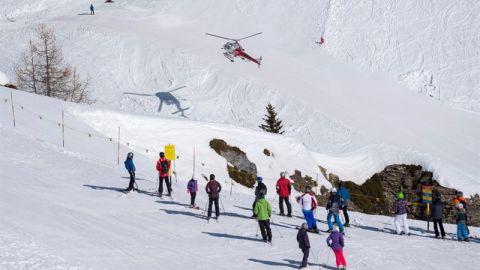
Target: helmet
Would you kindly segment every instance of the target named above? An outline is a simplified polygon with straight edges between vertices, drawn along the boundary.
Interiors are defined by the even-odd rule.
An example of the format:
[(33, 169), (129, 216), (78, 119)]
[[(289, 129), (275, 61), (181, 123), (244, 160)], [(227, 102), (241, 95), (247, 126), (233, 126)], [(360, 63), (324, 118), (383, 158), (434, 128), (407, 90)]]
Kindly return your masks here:
[(463, 197), (463, 192), (461, 191), (457, 191), (457, 197)]
[(305, 222), (301, 224), (301, 228), (305, 229), (309, 229), (308, 228), (307, 222), (306, 224)]
[(338, 232), (339, 232), (339, 228), (336, 224), (333, 228), (333, 231)]
[(459, 209), (463, 209), (464, 208), (463, 204), (460, 203), (455, 206)]
[(281, 172), (280, 175), (280, 177), (285, 178), (286, 176), (286, 172)]
[(210, 174), (210, 180), (214, 180), (215, 179), (215, 175), (214, 174)]
[(336, 193), (337, 191), (337, 190), (334, 186), (331, 190), (332, 193)]
[(305, 192), (311, 192), (312, 190), (313, 189), (309, 186), (306, 186), (305, 188)]
[(134, 154), (131, 152), (130, 151), (127, 155), (127, 158), (131, 158), (129, 159), (133, 158)]
[(256, 180), (258, 182), (262, 182), (263, 180), (263, 178), (261, 177), (257, 177)]
[(160, 152), (159, 155), (161, 157), (165, 157), (165, 156), (164, 152)]
[(404, 199), (404, 193), (403, 192), (399, 192), (396, 194), (397, 198), (398, 199)]

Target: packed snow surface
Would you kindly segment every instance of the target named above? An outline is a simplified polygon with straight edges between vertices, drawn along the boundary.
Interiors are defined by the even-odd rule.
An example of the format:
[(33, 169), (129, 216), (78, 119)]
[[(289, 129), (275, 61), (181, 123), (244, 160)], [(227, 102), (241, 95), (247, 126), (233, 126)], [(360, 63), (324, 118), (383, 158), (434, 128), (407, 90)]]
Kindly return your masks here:
[[(0, 0), (0, 70), (9, 78), (16, 78), (13, 69), (38, 23), (44, 23), (56, 30), (66, 61), (78, 67), (84, 77), (90, 77), (90, 88), (97, 103), (89, 107), (74, 105), (14, 91), (16, 129), (12, 128), (13, 122), (9, 89), (0, 87), (0, 179), (3, 188), (0, 203), (0, 260), (2, 269), (185, 269), (272, 269), (294, 267), (301, 257), (295, 241), (295, 226), (301, 224), (302, 218), (287, 219), (274, 215), (274, 246), (266, 246), (255, 238), (256, 223), (249, 219), (252, 200), (251, 190), (232, 183), (226, 172), (226, 161), (208, 147), (208, 141), (217, 137), (241, 148), (256, 165), (269, 187), (268, 200), (274, 200), (273, 184), (280, 171), (298, 169), (329, 187), (316, 165), (320, 165), (344, 179), (361, 183), (374, 173), (393, 163), (419, 164), (432, 171), (441, 184), (463, 190), (467, 195), (480, 192), (480, 119), (479, 56), (478, 43), (480, 4), (476, 1), (328, 1), (256, 1), (234, 0), (177, 1), (119, 0), (112, 4), (94, 1), (96, 16), (89, 16), (89, 3), (70, 0)], [(391, 218), (353, 214), (357, 227), (350, 230), (345, 251), (350, 269), (478, 269), (478, 242), (466, 244), (430, 239), (423, 222), (412, 222), (414, 236), (400, 238), (391, 234)], [(186, 181), (194, 174), (204, 185), (202, 174), (216, 173), (224, 188), (222, 199), (226, 212), (218, 223), (206, 224), (200, 211), (186, 209)], [(178, 149), (174, 201), (155, 197), (155, 158), (166, 143), (174, 143)], [(256, 57), (263, 56), (262, 67), (240, 60), (230, 63), (219, 50), (225, 41), (204, 35), (208, 32), (238, 38), (261, 31), (262, 35), (241, 42), (247, 52)], [(141, 192), (125, 195), (118, 190), (126, 186), (125, 171), (117, 163), (118, 126), (121, 130), (120, 158), (134, 150)], [(256, 131), (269, 101), (275, 105), (286, 127), (286, 136), (275, 136)], [(312, 262), (330, 270), (334, 262), (324, 245), (325, 236), (312, 235)], [(65, 147), (62, 147), (61, 110), (65, 112)], [(198, 201), (203, 208), (206, 198), (201, 189)], [(322, 34), (326, 41), (321, 47), (314, 43)], [(262, 153), (265, 147), (274, 153), (270, 158)], [(318, 210), (317, 218), (324, 219), (324, 210)], [(451, 234), (456, 229), (449, 225), (447, 229)], [(302, 215), (295, 206), (295, 216)]]
[[(223, 188), (221, 199), (221, 215), (218, 222), (207, 223), (203, 211), (207, 199), (204, 189), (205, 182), (202, 177), (198, 177), (200, 188), (197, 199), (200, 210), (188, 209), (189, 197), (185, 190), (192, 173), (192, 166), (177, 164), (177, 180), (173, 181), (173, 199), (157, 197), (154, 167), (155, 159), (144, 152), (135, 152), (139, 192), (123, 193), (129, 179), (122, 165), (116, 166), (116, 144), (97, 136), (102, 135), (82, 124), (76, 116), (86, 119), (98, 119), (98, 111), (64, 105), (68, 115), (66, 123), (78, 130), (90, 132), (92, 137), (70, 130), (66, 135), (65, 148), (59, 146), (61, 138), (58, 126), (45, 120), (55, 118), (60, 102), (17, 93), (24, 101), (24, 109), (18, 113), (17, 128), (13, 128), (7, 113), (2, 110), (0, 130), (0, 154), (2, 195), (0, 201), (0, 269), (201, 269), (288, 269), (297, 267), (302, 257), (296, 241), (297, 228), (304, 220), (297, 204), (293, 203), (293, 218), (279, 216), (273, 178), (267, 178), (268, 193), (267, 199), (273, 203), (274, 212), (272, 216), (273, 245), (265, 244), (259, 239), (256, 221), (251, 219), (252, 191), (234, 185), (232, 194), (222, 170), (223, 165), (204, 149), (198, 153), (197, 164), (199, 172), (217, 173)], [(434, 239), (426, 230), (426, 222), (410, 221), (412, 236), (398, 236), (393, 234), (392, 218), (351, 213), (351, 222), (354, 226), (347, 231), (345, 254), (349, 269), (479, 269), (480, 240), (476, 237), (469, 243), (462, 243), (452, 240), (456, 229), (454, 225), (446, 225), (447, 240)], [(311, 250), (309, 262), (312, 269), (335, 269), (334, 256), (325, 243), (327, 226), (324, 222), (326, 214), (325, 209), (318, 209), (316, 215), (322, 235), (310, 234)], [(112, 125), (120, 123), (122, 118), (125, 125), (149, 121), (150, 117), (131, 116), (124, 117), (112, 112), (105, 112)], [(232, 135), (228, 127), (197, 123), (198, 137), (203, 137), (213, 129), (224, 136)], [(35, 104), (42, 108), (43, 119), (26, 112), (26, 108)], [(261, 134), (239, 130), (245, 139), (261, 140)], [(179, 130), (162, 134), (162, 129), (151, 128), (150, 132), (157, 133), (160, 141)], [(100, 130), (107, 129), (109, 123), (101, 122), (94, 126)], [(478, 236), (480, 229), (471, 227), (471, 236)], [(297, 144), (295, 140), (282, 139), (279, 143)], [(122, 162), (126, 152), (132, 150), (122, 146)], [(168, 124), (180, 124), (181, 120), (167, 120)], [(185, 123), (186, 131), (196, 123)], [(182, 148), (179, 153), (182, 159), (185, 155)], [(201, 162), (208, 163), (202, 168)]]

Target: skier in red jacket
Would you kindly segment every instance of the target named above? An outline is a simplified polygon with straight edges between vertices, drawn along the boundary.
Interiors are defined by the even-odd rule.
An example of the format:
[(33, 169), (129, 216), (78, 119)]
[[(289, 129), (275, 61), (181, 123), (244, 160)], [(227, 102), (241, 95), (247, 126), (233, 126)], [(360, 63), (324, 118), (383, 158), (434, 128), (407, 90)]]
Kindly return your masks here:
[(158, 192), (160, 197), (162, 197), (163, 191), (163, 182), (165, 181), (168, 193), (168, 196), (171, 196), (171, 190), (172, 192), (171, 186), (171, 182), (169, 178), (169, 173), (171, 165), (171, 161), (167, 160), (163, 152), (160, 152), (160, 157), (158, 161), (157, 160), (156, 168), (159, 173), (159, 183)]
[(291, 205), (289, 199), (289, 197), (291, 193), (291, 184), (290, 180), (285, 177), (286, 173), (281, 171), (280, 175), (280, 179), (278, 179), (276, 186), (277, 192), (279, 197), (279, 201), (280, 215), (282, 216), (286, 215), (284, 213), (283, 201), (287, 206), (287, 216), (290, 217), (292, 212)]

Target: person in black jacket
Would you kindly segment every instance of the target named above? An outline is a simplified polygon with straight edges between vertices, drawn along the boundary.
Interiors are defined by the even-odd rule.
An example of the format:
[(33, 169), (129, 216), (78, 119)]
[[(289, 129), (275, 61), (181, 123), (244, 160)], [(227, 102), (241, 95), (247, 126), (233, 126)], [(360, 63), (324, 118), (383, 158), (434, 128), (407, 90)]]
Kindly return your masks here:
[[(267, 192), (267, 188), (265, 184), (263, 182), (263, 178), (261, 177), (257, 177), (256, 182), (257, 180), (257, 186), (255, 189), (255, 199), (252, 206), (252, 213), (254, 210), (256, 202), (260, 199), (260, 194), (263, 194), (263, 196), (266, 196)], [(252, 218), (256, 218), (255, 212), (254, 214), (253, 212)]]
[[(445, 233), (443, 225), (443, 218), (444, 204), (441, 200), (440, 196), (436, 195), (432, 205), (432, 216), (434, 225), (435, 237), (439, 238), (441, 232), (441, 236), (443, 240), (445, 237)], [(437, 227), (439, 226), (440, 228), (440, 233), (439, 232)]]
[(303, 257), (301, 266), (298, 268), (302, 269), (306, 268), (309, 255), (310, 248), (310, 244), (308, 234), (307, 232), (308, 226), (306, 223), (303, 223), (300, 228), (297, 234), (297, 241), (299, 245), (299, 247), (302, 251), (303, 253)]

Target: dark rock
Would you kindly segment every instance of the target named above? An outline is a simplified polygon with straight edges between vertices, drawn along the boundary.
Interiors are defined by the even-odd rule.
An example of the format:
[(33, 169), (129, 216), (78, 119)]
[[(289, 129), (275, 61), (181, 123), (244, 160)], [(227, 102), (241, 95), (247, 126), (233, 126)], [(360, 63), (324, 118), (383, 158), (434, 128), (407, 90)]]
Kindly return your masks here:
[(225, 158), (230, 165), (227, 165), (227, 169), (230, 177), (235, 181), (247, 187), (252, 188), (256, 182), (257, 170), (255, 163), (250, 162), (245, 152), (244, 152), (237, 147), (228, 145), (224, 140), (218, 139), (212, 139), (210, 142), (210, 146), (216, 153)]
[[(381, 172), (375, 174), (361, 185), (345, 180), (344, 185), (351, 191), (352, 203), (348, 206), (353, 210), (371, 214), (393, 215), (393, 206), (396, 199), (397, 192), (403, 191), (407, 200), (410, 204), (409, 209), (409, 218), (427, 220), (427, 207), (422, 200), (422, 185), (431, 185), (433, 194), (437, 194), (445, 204), (444, 218), (447, 223), (455, 223), (454, 214), (454, 208), (451, 202), (455, 196), (457, 190), (452, 188), (442, 187), (433, 177), (433, 173), (428, 171), (424, 171), (422, 167), (417, 165), (397, 165), (389, 165)], [(469, 221), (470, 225), (480, 225), (480, 197), (473, 197), (467, 200)], [(340, 179), (335, 175), (331, 173), (327, 175), (326, 170), (321, 168), (322, 173), (333, 185), (338, 187)]]

